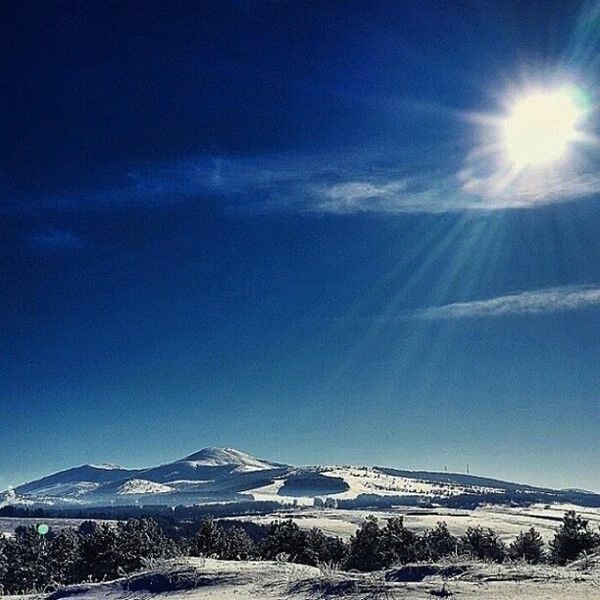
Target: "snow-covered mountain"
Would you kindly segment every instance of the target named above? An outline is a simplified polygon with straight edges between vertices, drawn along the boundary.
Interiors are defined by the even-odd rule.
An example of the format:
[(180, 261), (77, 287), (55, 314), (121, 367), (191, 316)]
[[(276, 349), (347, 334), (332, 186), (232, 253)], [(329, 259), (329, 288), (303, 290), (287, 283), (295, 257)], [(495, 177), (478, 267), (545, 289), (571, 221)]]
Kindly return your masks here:
[(454, 499), (506, 499), (516, 494), (546, 501), (557, 500), (600, 504), (600, 495), (572, 490), (553, 490), (464, 474), (419, 472), (380, 467), (350, 466), (323, 466), (297, 467), (256, 458), (233, 448), (219, 448), (209, 447), (178, 460), (153, 467), (133, 470), (110, 464), (85, 465), (56, 473), (5, 492), (0, 497), (0, 504), (57, 505), (118, 505), (139, 504), (186, 505), (243, 500), (294, 502), (301, 504), (312, 504), (316, 498), (377, 504), (382, 502), (415, 503), (430, 501), (437, 502), (450, 502)]

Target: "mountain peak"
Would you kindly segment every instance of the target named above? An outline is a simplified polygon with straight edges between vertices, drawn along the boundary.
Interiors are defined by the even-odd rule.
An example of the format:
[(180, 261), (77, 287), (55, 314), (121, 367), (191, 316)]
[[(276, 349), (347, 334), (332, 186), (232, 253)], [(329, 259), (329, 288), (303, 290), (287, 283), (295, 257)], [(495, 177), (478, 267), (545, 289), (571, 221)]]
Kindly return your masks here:
[(231, 447), (219, 448), (221, 447), (206, 447), (182, 459), (182, 462), (189, 462), (194, 463), (199, 466), (211, 467), (232, 466), (241, 471), (247, 471), (269, 469), (274, 468), (275, 464), (264, 460), (258, 459), (246, 453)]

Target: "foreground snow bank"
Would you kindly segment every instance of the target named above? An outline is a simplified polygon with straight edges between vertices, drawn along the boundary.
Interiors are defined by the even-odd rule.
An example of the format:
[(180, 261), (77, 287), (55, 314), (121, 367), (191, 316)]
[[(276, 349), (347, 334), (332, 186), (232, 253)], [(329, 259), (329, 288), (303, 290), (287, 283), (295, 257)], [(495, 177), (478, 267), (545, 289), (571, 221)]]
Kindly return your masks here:
[(436, 565), (410, 565), (375, 574), (346, 573), (330, 569), (278, 562), (223, 561), (195, 558), (180, 559), (163, 563), (145, 571), (112, 582), (71, 586), (41, 597), (45, 600), (122, 600), (141, 600), (152, 596), (172, 600), (295, 600), (327, 597), (354, 600), (370, 597), (385, 597), (403, 599), (435, 597), (443, 593), (466, 600), (472, 599), (507, 600), (527, 599), (590, 600), (598, 598), (600, 578), (600, 557), (594, 557), (565, 568), (522, 565), (494, 565), (472, 562)]

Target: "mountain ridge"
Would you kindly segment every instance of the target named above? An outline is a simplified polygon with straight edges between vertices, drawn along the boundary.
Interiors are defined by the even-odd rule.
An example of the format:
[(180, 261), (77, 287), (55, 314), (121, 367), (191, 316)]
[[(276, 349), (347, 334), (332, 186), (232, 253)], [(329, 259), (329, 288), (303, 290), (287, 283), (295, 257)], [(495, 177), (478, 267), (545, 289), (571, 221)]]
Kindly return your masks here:
[(333, 502), (360, 503), (406, 503), (412, 505), (422, 502), (452, 502), (457, 498), (493, 500), (538, 497), (550, 501), (571, 501), (578, 498), (600, 505), (600, 495), (579, 490), (561, 490), (505, 481), (488, 477), (456, 473), (402, 470), (390, 467), (337, 465), (293, 466), (256, 457), (231, 447), (207, 447), (179, 459), (143, 469), (130, 469), (108, 463), (82, 465), (54, 473), (0, 494), (0, 506), (10, 504), (47, 505), (126, 505), (131, 503), (206, 504), (213, 502), (259, 501), (290, 502), (308, 504), (315, 502), (315, 498), (331, 498)]

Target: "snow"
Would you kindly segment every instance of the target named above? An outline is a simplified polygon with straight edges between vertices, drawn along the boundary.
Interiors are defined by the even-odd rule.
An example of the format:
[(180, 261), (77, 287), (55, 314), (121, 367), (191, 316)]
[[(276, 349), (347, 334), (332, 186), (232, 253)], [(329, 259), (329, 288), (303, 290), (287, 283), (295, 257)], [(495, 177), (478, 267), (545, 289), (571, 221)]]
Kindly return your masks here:
[(291, 519), (302, 528), (308, 529), (315, 527), (322, 529), (326, 534), (346, 538), (352, 535), (369, 514), (373, 514), (384, 524), (387, 518), (402, 516), (406, 527), (421, 533), (427, 528), (434, 528), (439, 521), (445, 521), (453, 535), (461, 536), (468, 527), (479, 526), (493, 528), (505, 541), (511, 541), (518, 533), (531, 527), (535, 527), (546, 541), (552, 538), (565, 512), (569, 510), (574, 510), (583, 517), (589, 520), (592, 528), (596, 530), (600, 527), (600, 508), (587, 508), (566, 504), (544, 505), (536, 504), (529, 507), (483, 506), (474, 510), (402, 507), (380, 510), (320, 509), (309, 507), (302, 507), (294, 511), (280, 511), (265, 515), (230, 518), (266, 524), (278, 519)]
[[(283, 562), (259, 561), (223, 561), (211, 559), (186, 558), (167, 562), (148, 571), (116, 581), (73, 586), (62, 591), (60, 596), (81, 600), (146, 600), (151, 597), (155, 600), (232, 600), (305, 600), (309, 598), (343, 598), (350, 600), (369, 598), (390, 598), (405, 600), (429, 598), (443, 586), (455, 597), (465, 600), (590, 600), (598, 599), (597, 572), (576, 568), (560, 568), (545, 566), (484, 564), (471, 561), (460, 563), (460, 575), (444, 577), (440, 574), (412, 583), (389, 580), (381, 573), (352, 573)], [(168, 591), (159, 592), (151, 586), (153, 582), (161, 582)], [(49, 594), (40, 594), (36, 598), (50, 598)]]
[(248, 454), (230, 447), (225, 448), (207, 447), (185, 458), (181, 462), (185, 462), (196, 467), (212, 467), (233, 466), (236, 472), (246, 472), (273, 469), (277, 464), (255, 458)]
[(172, 492), (174, 488), (158, 483), (141, 479), (132, 479), (119, 486), (116, 493), (120, 495), (141, 494), (156, 494)]
[(40, 487), (36, 489), (35, 494), (36, 496), (51, 497), (75, 497), (84, 495), (98, 488), (100, 484), (96, 482), (84, 481), (78, 481), (76, 482), (68, 482), (51, 484), (44, 487)]

